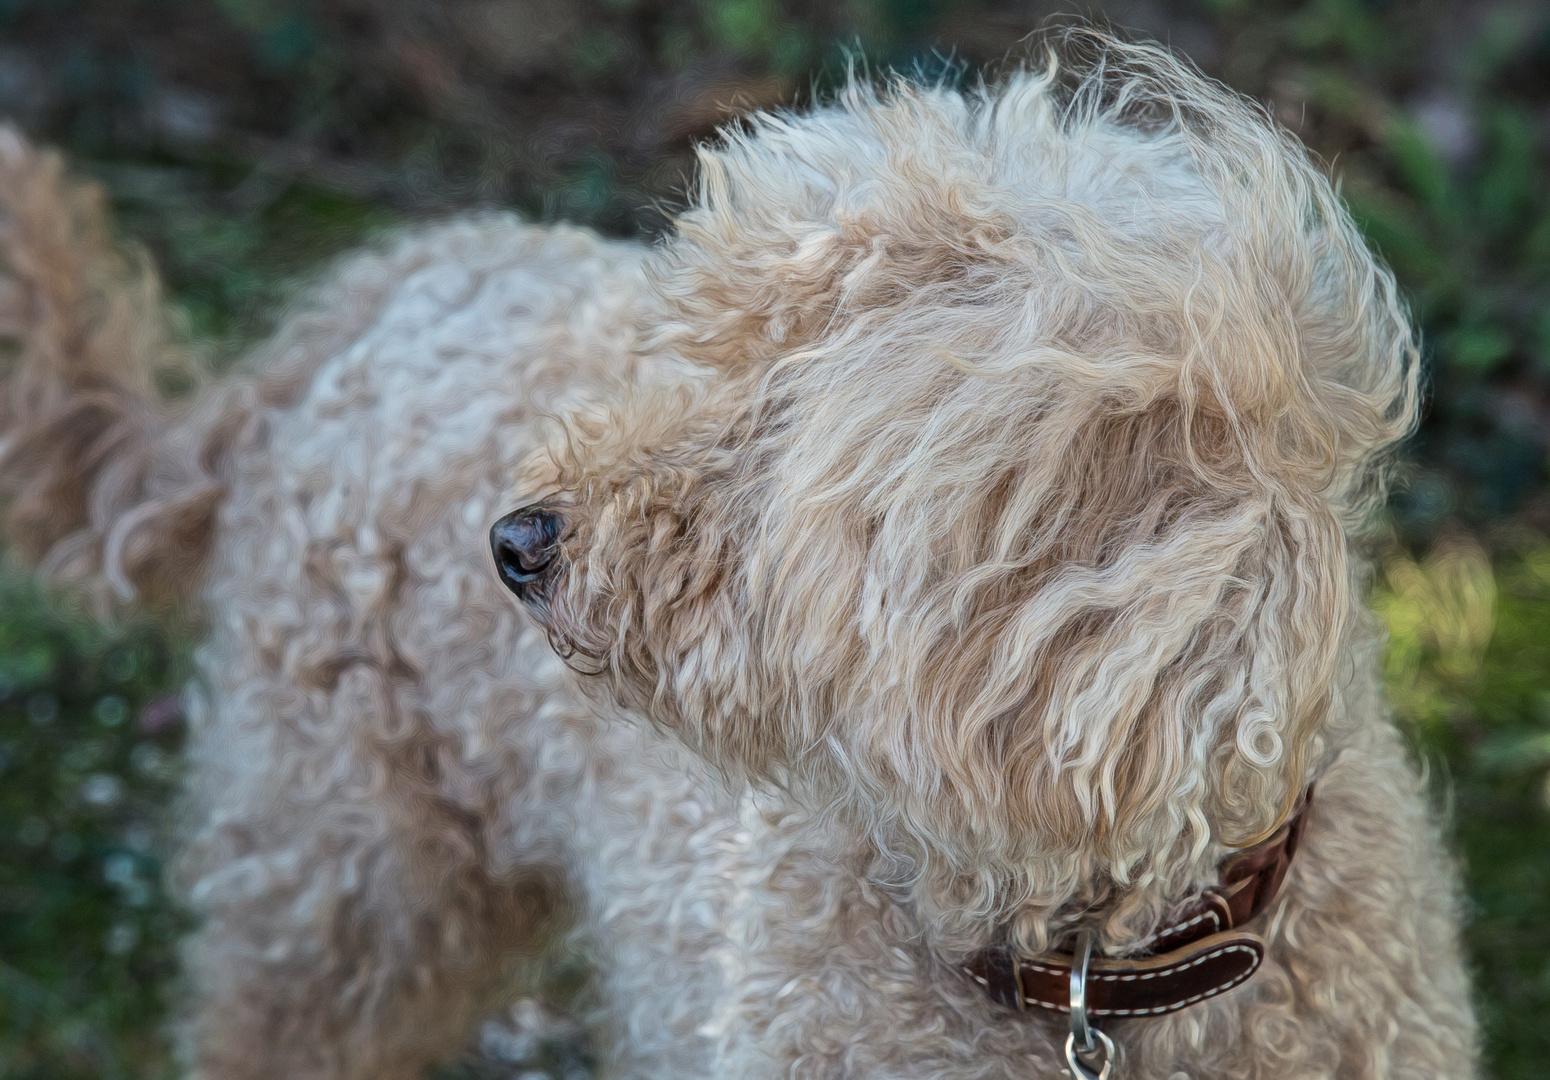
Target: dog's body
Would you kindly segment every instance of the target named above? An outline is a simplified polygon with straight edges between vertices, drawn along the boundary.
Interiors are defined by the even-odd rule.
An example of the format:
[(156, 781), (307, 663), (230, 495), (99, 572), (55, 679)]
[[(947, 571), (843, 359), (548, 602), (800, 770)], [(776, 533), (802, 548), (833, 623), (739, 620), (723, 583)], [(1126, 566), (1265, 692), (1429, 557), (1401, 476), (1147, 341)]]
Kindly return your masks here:
[[(1238, 844), (1272, 830), (1304, 783), (1318, 782), (1306, 835), (1281, 898), (1261, 923), (1270, 958), (1247, 985), (1169, 1016), (1112, 1025), (1123, 1077), (1468, 1077), (1475, 1039), (1458, 949), (1456, 881), (1377, 686), (1377, 632), (1359, 611), (1344, 535), (1363, 512), (1372, 457), (1410, 423), (1414, 377), (1386, 278), (1367, 262), (1346, 277), (1319, 278), (1319, 250), (1362, 261), (1307, 166), (1264, 165), (1309, 205), (1310, 257), (1262, 221), (1242, 227), (1164, 137), (1093, 123), (1086, 140), (1058, 138), (1049, 82), (1025, 75), (982, 111), (947, 90), (851, 99), (814, 119), (775, 123), (707, 163), (706, 190), (666, 254), (490, 216), (420, 232), (344, 265), (243, 378), (176, 415), (131, 402), (124, 359), (72, 358), (55, 325), (97, 319), (49, 296), (47, 266), (81, 238), (23, 227), (47, 169), (8, 145), (13, 278), (40, 296), (22, 332), (35, 350), (12, 397), (7, 462), (47, 478), (13, 492), (11, 527), (51, 569), (101, 597), (161, 595), (209, 614), (189, 703), (192, 775), (182, 886), (203, 924), (188, 948), (192, 1009), (183, 1047), (196, 1077), (409, 1078), (460, 1044), (482, 1008), (542, 970), (556, 933), (594, 959), (588, 1018), (608, 1076), (1056, 1076), (1064, 1017), (1018, 1016), (993, 1005), (956, 964), (1006, 934), (1033, 953), (1089, 908), (1110, 951), (1131, 949)], [(1107, 435), (1113, 482), (1078, 507), (1040, 509), (1075, 566), (1112, 547), (1129, 569), (1082, 586), (1141, 627), (1134, 640), (1092, 621), (1058, 639), (1001, 641), (1005, 612), (973, 631), (982, 600), (962, 593), (957, 650), (981, 666), (1024, 662), (1057, 688), (1084, 632), (1103, 639), (1065, 730), (1043, 736), (1025, 794), (984, 779), (970, 736), (898, 729), (870, 748), (831, 726), (841, 716), (865, 731), (877, 702), (824, 668), (913, 663), (866, 677), (903, 717), (924, 708), (899, 686), (935, 684), (963, 715), (983, 704), (950, 688), (980, 683), (910, 637), (934, 615), (907, 609), (912, 570), (875, 581), (820, 541), (809, 568), (780, 564), (781, 597), (726, 616), (717, 605), (760, 596), (749, 561), (803, 513), (746, 517), (747, 502), (774, 481), (725, 479), (770, 448), (738, 432), (775, 408), (736, 397), (795, 364), (823, 365), (826, 334), (863, 347), (869, 311), (907, 327), (967, 382), (1007, 377), (1000, 312), (1027, 295), (1020, 331), (1111, 355), (1148, 350), (1207, 372), (1201, 397), (1287, 393), (1291, 405), (1246, 404), (1227, 424), (1293, 425), (1250, 468), (1211, 446), (1171, 457), (1170, 424), (1193, 431), (1190, 407), (1151, 430), (1153, 470), (1134, 474), (1122, 432)], [(1169, 293), (1132, 282), (1252, 233), (1268, 281), (1313, 273), (1315, 288), (1223, 304), (1200, 335), (1244, 333), (1236, 303), (1286, 309), (1288, 365), (1236, 383), (1169, 329)], [(836, 382), (758, 439), (785, 438), (810, 417), (842, 444), (875, 399), (915, 433), (894, 458), (851, 453), (848, 467), (908, 494), (932, 468), (981, 503), (1019, 498), (975, 473), (976, 447), (936, 404), (890, 405), (914, 369), (905, 367), (852, 403)], [(565, 537), (568, 573), (524, 615), (492, 572), (485, 530), (517, 501), (558, 490), (579, 531)], [(1258, 705), (1230, 704), (1232, 674), (1195, 679), (1178, 747), (1152, 738), (1175, 721), (1161, 705), (1125, 703), (1126, 663), (1149, 688), (1257, 649), (1292, 671), (1243, 670)], [(975, 264), (1044, 229), (1052, 272), (1085, 283), (1080, 303)], [(1171, 391), (1110, 385), (1099, 360), (1060, 386), (1120, 418), (1144, 414)], [(1172, 580), (1102, 529), (1105, 514), (1166, 547), (1195, 513), (1223, 531), (1183, 536), (1167, 565), (1226, 558)], [(1235, 137), (1248, 114), (1164, 60), (1131, 57)], [(740, 527), (701, 509), (699, 534), (653, 528), (664, 482), (675, 513), (735, 488)], [(1224, 494), (1197, 514), (1193, 495), (1141, 509), (1196, 452)], [(1230, 528), (1264, 483), (1283, 529), (1265, 551)], [(1046, 386), (983, 437), (1003, 450), (1020, 424), (1058, 423), (1060, 399)], [(941, 574), (1016, 562), (1020, 581), (1055, 573), (1047, 555), (1000, 550)], [(872, 608), (829, 624), (805, 572), (841, 596), (869, 594)], [(721, 528), (726, 558), (661, 564)], [(840, 624), (879, 627), (868, 652), (835, 635)], [(1012, 381), (974, 406), (989, 415), (1025, 390)], [(92, 437), (60, 440), (62, 424), (93, 415)], [(1130, 732), (1106, 730), (1100, 709), (1131, 710)], [(811, 471), (813, 489), (844, 492), (848, 477)], [(1114, 237), (1129, 235), (1148, 251), (1125, 266)], [(945, 774), (916, 788), (902, 758)], [(891, 520), (879, 510), (866, 543), (881, 549)], [(703, 595), (691, 641), (674, 622)], [(803, 526), (850, 539), (845, 517)], [(659, 560), (644, 577), (618, 551)], [(1104, 323), (1133, 301), (1137, 325)], [(944, 536), (916, 523), (922, 549)], [(898, 309), (933, 293), (932, 312)], [(757, 623), (762, 647), (735, 637)]]

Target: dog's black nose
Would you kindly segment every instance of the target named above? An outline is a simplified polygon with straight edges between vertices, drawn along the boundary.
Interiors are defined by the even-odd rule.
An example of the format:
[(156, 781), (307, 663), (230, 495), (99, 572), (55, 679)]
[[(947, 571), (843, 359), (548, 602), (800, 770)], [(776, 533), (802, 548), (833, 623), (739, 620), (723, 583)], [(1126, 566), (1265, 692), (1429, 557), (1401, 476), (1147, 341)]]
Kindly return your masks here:
[(524, 597), (554, 563), (560, 552), (559, 537), (563, 527), (563, 519), (558, 512), (538, 504), (533, 504), (519, 509), (498, 520), (491, 529), (491, 542), (494, 559), (503, 583), (519, 597)]

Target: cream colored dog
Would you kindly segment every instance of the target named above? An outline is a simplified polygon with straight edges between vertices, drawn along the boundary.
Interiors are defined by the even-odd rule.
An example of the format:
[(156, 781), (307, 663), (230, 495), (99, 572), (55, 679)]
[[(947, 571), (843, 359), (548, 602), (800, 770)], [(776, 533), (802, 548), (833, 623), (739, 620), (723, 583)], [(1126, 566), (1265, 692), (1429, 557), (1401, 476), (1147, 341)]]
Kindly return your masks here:
[[(586, 1017), (608, 1076), (1053, 1078), (1064, 1067), (1065, 1013), (995, 1005), (962, 965), (991, 944), (1036, 958), (1089, 926), (1102, 957), (1134, 955), (1175, 908), (1215, 883), (1227, 858), (1273, 834), (1313, 782), (1302, 845), (1274, 902), (1247, 927), (1267, 952), (1251, 979), (1172, 1013), (1108, 1022), (1115, 1077), (1470, 1077), (1476, 1040), (1457, 940), (1458, 889), (1418, 778), (1378, 693), (1379, 630), (1361, 606), (1366, 571), (1351, 541), (1381, 495), (1381, 462), (1416, 414), (1415, 349), (1394, 292), (1321, 173), (1261, 112), (1156, 50), (1076, 35), (1072, 62), (1017, 74), (990, 90), (855, 85), (811, 113), (757, 117), (702, 155), (699, 187), (671, 238), (656, 250), (489, 216), (421, 230), (345, 263), (240, 376), (175, 409), (158, 404), (148, 379), (168, 358), (152, 288), (106, 252), (95, 207), (12, 135), (0, 141), (7, 324), (23, 345), (0, 420), (10, 535), (56, 579), (74, 581), (102, 606), (158, 603), (201, 618), (181, 885), (201, 925), (188, 947), (187, 1065), (196, 1078), (410, 1078), (461, 1045), (481, 1011), (539, 978), (558, 934), (598, 968)], [(496, 533), (502, 588), (485, 538), (493, 520), (537, 501)]]

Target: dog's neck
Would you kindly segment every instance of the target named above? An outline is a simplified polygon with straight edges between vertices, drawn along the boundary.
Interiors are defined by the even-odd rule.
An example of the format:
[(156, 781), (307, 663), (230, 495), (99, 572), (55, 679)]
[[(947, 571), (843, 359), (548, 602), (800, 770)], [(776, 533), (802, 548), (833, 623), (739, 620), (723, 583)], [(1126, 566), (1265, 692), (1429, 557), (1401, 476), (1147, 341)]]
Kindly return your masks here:
[(971, 955), (960, 967), (995, 1003), (1021, 1011), (1072, 1012), (1078, 973), (1088, 988), (1085, 1012), (1094, 1018), (1116, 1018), (1164, 1015), (1225, 993), (1251, 978), (1268, 953), (1264, 938), (1248, 929), (1275, 902), (1300, 843), (1311, 798), (1310, 788), (1288, 820), (1268, 839), (1235, 855), (1222, 866), (1220, 880), (1179, 906), (1142, 945), (1139, 956), (1092, 961), (1085, 949), (1052, 950), (1028, 959), (1007, 944), (996, 943)]
[[(1101, 949), (1113, 955), (1147, 954), (1180, 941), (1169, 929), (1184, 921), (1203, 928), (1239, 926), (1256, 915), (1277, 893), (1301, 833), (1312, 790), (1311, 786), (1270, 836), (1241, 849), (1213, 845), (1172, 875), (1144, 874), (1120, 884), (1100, 869), (1086, 876), (1057, 869), (1046, 876), (1060, 889), (991, 911), (970, 904), (988, 892), (976, 875), (947, 876), (928, 873), (933, 853), (879, 828), (866, 829), (839, 812), (813, 814), (807, 824), (826, 839), (819, 841), (837, 860), (851, 865), (866, 884), (888, 896), (908, 916), (909, 936), (945, 959), (961, 958), (1003, 945), (1026, 957), (1068, 949), (1079, 925), (1095, 929)], [(1215, 918), (1205, 912), (1219, 908), (1225, 890), (1233, 905), (1230, 916)], [(1255, 879), (1248, 894), (1231, 887), (1251, 876)]]

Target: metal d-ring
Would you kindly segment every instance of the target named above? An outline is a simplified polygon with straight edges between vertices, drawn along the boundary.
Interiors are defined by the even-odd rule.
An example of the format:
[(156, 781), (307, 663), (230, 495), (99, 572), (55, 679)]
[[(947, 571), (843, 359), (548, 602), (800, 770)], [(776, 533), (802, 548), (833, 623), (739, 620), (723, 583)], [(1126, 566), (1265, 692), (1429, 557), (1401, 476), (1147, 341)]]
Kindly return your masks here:
[(1110, 1080), (1112, 1070), (1116, 1054), (1114, 1044), (1108, 1035), (1100, 1030), (1092, 1029), (1092, 1034), (1096, 1036), (1097, 1048), (1102, 1050), (1102, 1066), (1096, 1070), (1083, 1061), (1075, 1045), (1075, 1035), (1069, 1035), (1065, 1043), (1065, 1057), (1073, 1080)]
[[(1078, 931), (1071, 968), (1069, 992), (1070, 1033), (1065, 1043), (1065, 1055), (1073, 1080), (1109, 1080), (1115, 1056), (1114, 1044), (1106, 1034), (1091, 1025), (1087, 1013), (1087, 980), (1093, 945), (1093, 932), (1085, 926)], [(1102, 1066), (1096, 1071), (1081, 1059), (1096, 1052), (1102, 1048)]]

